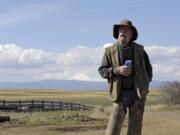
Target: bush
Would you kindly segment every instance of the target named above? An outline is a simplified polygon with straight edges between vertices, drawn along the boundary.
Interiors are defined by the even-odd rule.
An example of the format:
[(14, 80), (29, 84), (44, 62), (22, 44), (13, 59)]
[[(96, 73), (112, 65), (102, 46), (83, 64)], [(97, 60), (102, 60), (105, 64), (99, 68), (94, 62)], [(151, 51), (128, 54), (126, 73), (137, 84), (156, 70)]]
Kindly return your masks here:
[(178, 81), (174, 81), (170, 82), (167, 82), (162, 85), (161, 90), (162, 88), (162, 94), (163, 92), (161, 100), (163, 103), (170, 104), (180, 104), (180, 82)]

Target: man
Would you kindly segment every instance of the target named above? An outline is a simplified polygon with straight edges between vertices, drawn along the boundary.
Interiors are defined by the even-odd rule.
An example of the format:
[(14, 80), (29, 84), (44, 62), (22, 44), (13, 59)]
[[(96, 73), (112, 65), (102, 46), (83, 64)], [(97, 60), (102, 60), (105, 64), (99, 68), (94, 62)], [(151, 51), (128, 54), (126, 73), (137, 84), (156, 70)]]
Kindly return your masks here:
[(152, 77), (152, 67), (150, 63), (149, 58), (142, 45), (140, 45), (134, 42), (137, 39), (138, 35), (137, 29), (133, 25), (130, 20), (124, 20), (119, 24), (115, 24), (113, 28), (113, 37), (118, 41), (111, 46), (106, 48), (102, 61), (101, 65), (98, 70), (100, 74), (103, 78), (107, 79), (108, 83), (108, 87), (111, 100), (113, 101), (112, 110), (106, 131), (106, 135), (119, 135), (126, 115), (128, 109), (129, 114), (128, 127), (127, 135), (141, 135), (142, 123), (143, 119), (144, 107), (147, 93), (148, 93), (149, 82), (151, 81)]

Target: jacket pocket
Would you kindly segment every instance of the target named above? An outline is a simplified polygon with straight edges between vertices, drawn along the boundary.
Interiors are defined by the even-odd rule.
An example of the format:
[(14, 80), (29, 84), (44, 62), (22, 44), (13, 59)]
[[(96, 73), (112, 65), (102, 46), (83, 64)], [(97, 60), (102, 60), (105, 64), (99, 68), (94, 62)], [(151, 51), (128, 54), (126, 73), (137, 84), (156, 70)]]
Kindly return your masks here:
[(108, 89), (109, 92), (110, 100), (115, 101), (119, 100), (118, 99), (119, 94), (118, 87), (118, 80), (119, 79), (116, 78), (108, 80), (108, 87), (109, 91)]

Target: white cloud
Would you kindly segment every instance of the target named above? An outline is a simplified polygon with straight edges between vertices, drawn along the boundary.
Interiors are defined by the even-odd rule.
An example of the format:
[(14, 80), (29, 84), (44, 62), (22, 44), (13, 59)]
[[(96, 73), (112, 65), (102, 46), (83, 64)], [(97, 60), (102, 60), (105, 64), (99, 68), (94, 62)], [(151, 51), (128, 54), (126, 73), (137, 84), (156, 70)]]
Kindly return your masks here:
[(1, 45), (0, 43), (0, 65), (4, 64), (8, 64), (17, 63), (18, 61), (18, 59), (21, 54), (23, 50), (21, 47), (17, 46), (14, 44), (9, 44)]
[(55, 61), (56, 54), (50, 53), (37, 49), (36, 49), (30, 48), (32, 49), (24, 49), (21, 54), (19, 58), (19, 63), (22, 64), (34, 64), (32, 63), (36, 64), (40, 63), (39, 64), (45, 63), (49, 62), (48, 63), (52, 61)]
[[(39, 49), (31, 48), (23, 48), (14, 44), (10, 44), (0, 45), (0, 81), (30, 81), (46, 79), (64, 79), (87, 80), (103, 80), (99, 75), (97, 70), (100, 65), (101, 61), (104, 51), (104, 46), (111, 45), (111, 42), (101, 47), (93, 48), (89, 48), (84, 46), (80, 46), (73, 48), (66, 52), (61, 53), (47, 52)], [(180, 51), (180, 47), (176, 47), (154, 46), (146, 46), (145, 49), (149, 55), (152, 65), (153, 65), (154, 77), (153, 79), (158, 80), (180, 80), (180, 65), (179, 61), (180, 57), (179, 53)]]
[(148, 51), (146, 52), (149, 52), (152, 58), (156, 58), (159, 57), (157, 58), (167, 59), (176, 58), (180, 58), (180, 52), (179, 54), (180, 50), (180, 47), (170, 46), (162, 46), (152, 45), (154, 46), (149, 46), (144, 48)]
[(101, 60), (102, 50), (104, 49), (100, 48), (92, 48), (80, 47), (76, 47), (78, 48), (74, 48), (65, 53), (59, 55), (57, 59), (57, 64), (68, 66), (73, 65), (71, 66), (79, 65), (86, 66), (88, 65), (99, 64), (100, 58)]
[(145, 47), (145, 49), (149, 55), (152, 65), (153, 65), (154, 77), (153, 79), (164, 80), (180, 80), (180, 74), (179, 76), (180, 68), (180, 62), (179, 64), (180, 56), (180, 47), (174, 46), (162, 46), (152, 45), (154, 46), (149, 46)]
[(76, 73), (67, 80), (84, 80), (88, 81), (92, 79), (87, 75), (84, 73), (78, 72), (80, 73)]
[(105, 45), (104, 43), (104, 48), (106, 48), (113, 45), (112, 43), (106, 43)]
[(4, 45), (0, 45), (0, 64), (1, 66), (5, 66), (14, 65), (16, 67), (22, 67), (28, 65), (35, 66), (42, 64), (52, 63), (56, 61), (57, 54), (49, 52), (42, 51), (44, 50), (29, 48), (31, 49), (24, 49), (19, 46), (18, 46), (14, 44), (6, 44)]
[[(1, 67), (0, 68), (1, 75), (0, 77), (0, 81), (23, 81), (30, 80), (35, 81), (33, 80), (52, 79), (73, 79), (78, 80), (76, 79), (85, 80), (99, 80), (100, 78), (98, 74), (97, 73), (97, 69), (99, 65), (101, 58), (103, 54), (103, 48), (90, 48), (79, 46), (77, 48), (73, 48), (67, 52), (61, 53), (46, 52), (40, 49), (28, 48), (25, 49), (18, 46), (14, 44), (7, 44), (3, 45), (0, 45), (0, 57), (1, 55), (0, 63)], [(12, 64), (13, 60), (14, 61), (15, 61), (13, 67)]]

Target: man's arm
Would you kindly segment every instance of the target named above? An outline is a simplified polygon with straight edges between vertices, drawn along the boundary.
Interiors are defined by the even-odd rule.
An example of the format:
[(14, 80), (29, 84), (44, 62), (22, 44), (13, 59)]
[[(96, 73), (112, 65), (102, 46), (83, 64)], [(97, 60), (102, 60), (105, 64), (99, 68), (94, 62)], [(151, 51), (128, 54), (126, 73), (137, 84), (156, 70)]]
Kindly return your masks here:
[(113, 78), (114, 77), (116, 73), (115, 68), (111, 67), (113, 66), (111, 65), (109, 60), (108, 59), (107, 53), (105, 52), (102, 60), (101, 65), (98, 70), (99, 73), (103, 78), (108, 79)]
[(152, 70), (152, 66), (149, 59), (148, 55), (144, 49), (144, 57), (146, 69), (148, 76), (150, 81), (152, 81), (153, 74)]

